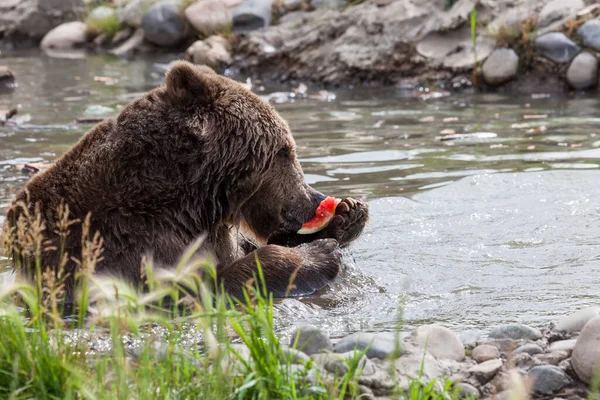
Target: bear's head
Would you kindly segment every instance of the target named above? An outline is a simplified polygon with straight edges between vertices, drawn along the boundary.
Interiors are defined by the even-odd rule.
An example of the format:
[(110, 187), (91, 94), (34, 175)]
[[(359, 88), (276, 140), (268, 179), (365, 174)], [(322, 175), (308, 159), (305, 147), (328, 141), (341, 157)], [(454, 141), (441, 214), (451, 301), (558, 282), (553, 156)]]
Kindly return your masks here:
[[(171, 117), (184, 122), (190, 131), (201, 140), (202, 153), (200, 162), (203, 166), (205, 192), (210, 192), (212, 206), (224, 207), (222, 219), (224, 223), (247, 226), (259, 241), (265, 242), (275, 230), (297, 232), (302, 224), (312, 218), (318, 205), (326, 197), (305, 183), (302, 169), (297, 159), (293, 137), (287, 124), (273, 107), (238, 82), (219, 75), (206, 66), (196, 66), (186, 62), (177, 62), (166, 74), (166, 94), (177, 115)], [(215, 186), (209, 187), (209, 182)]]

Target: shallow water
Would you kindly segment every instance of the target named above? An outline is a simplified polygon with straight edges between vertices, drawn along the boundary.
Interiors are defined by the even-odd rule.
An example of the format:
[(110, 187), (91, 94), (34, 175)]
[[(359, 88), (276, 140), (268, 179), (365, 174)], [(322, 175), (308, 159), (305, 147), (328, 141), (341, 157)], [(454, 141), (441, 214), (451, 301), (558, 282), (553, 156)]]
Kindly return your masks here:
[[(463, 94), (425, 100), (410, 91), (371, 89), (335, 90), (318, 100), (278, 95), (276, 107), (292, 126), (307, 181), (329, 195), (368, 198), (372, 217), (366, 233), (346, 254), (347, 269), (331, 289), (311, 298), (282, 301), (278, 306), (286, 321), (300, 318), (319, 324), (335, 335), (360, 330), (394, 330), (401, 309), (404, 328), (427, 322), (438, 322), (457, 329), (478, 328), (514, 321), (539, 325), (559, 315), (600, 301), (600, 207), (596, 199), (600, 197), (600, 137), (596, 136), (600, 127), (599, 100), (596, 96), (563, 98), (545, 96), (541, 87), (539, 95), (520, 97), (486, 94)], [(91, 104), (113, 108), (110, 115), (148, 89), (162, 83), (166, 58), (142, 61), (126, 61), (113, 58), (92, 57), (81, 60), (58, 60), (32, 54), (0, 59), (16, 72), (20, 86), (12, 93), (0, 93), (0, 109), (19, 106), (19, 125), (0, 127), (0, 212), (4, 212), (13, 192), (29, 179), (15, 165), (34, 162), (52, 162), (72, 145), (91, 125), (74, 123)], [(262, 87), (254, 81), (254, 88), (260, 95), (295, 89), (291, 87)], [(10, 272), (0, 272), (0, 283), (10, 279)], [(319, 90), (309, 87), (308, 94), (317, 95)]]

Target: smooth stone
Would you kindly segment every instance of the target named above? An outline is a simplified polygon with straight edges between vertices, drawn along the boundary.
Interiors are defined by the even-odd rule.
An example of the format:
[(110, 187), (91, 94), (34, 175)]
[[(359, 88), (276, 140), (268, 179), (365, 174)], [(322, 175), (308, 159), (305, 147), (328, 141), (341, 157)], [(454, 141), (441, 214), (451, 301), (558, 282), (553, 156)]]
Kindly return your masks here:
[[(311, 357), (316, 363), (323, 366), (327, 371), (332, 373), (339, 377), (346, 374), (350, 366), (350, 362), (358, 356), (359, 352), (350, 351), (343, 353), (325, 353), (313, 354)], [(363, 354), (358, 361), (358, 367), (361, 371), (361, 376), (372, 376), (376, 371), (374, 364)]]
[(521, 324), (509, 324), (505, 325), (499, 326), (491, 330), (488, 336), (493, 339), (510, 339), (517, 340), (521, 339), (528, 340), (535, 340), (540, 339), (542, 335), (539, 329), (532, 328), (528, 326)]
[(141, 27), (142, 21), (144, 14), (153, 4), (157, 2), (156, 0), (129, 0), (125, 6), (117, 10), (117, 16), (120, 23), (133, 28), (137, 28)]
[[(399, 384), (402, 387), (409, 381), (413, 379), (420, 378), (428, 382), (439, 378), (448, 374), (448, 369), (444, 367), (441, 361), (429, 354), (410, 354), (395, 360), (394, 364), (396, 371), (401, 378)], [(403, 382), (401, 381), (405, 378)]]
[(565, 351), (569, 353), (571, 353), (573, 350), (577, 342), (577, 339), (569, 339), (571, 340), (566, 340), (556, 341), (550, 344), (551, 345), (547, 348), (550, 352), (559, 351)]
[(461, 398), (469, 398), (473, 399), (474, 398), (476, 399), (480, 397), (480, 391), (474, 386), (468, 383), (464, 382), (460, 382), (459, 384), (458, 382), (458, 387), (460, 390)]
[(471, 367), (466, 371), (472, 376), (482, 385), (484, 385), (490, 381), (503, 366), (502, 360), (498, 359), (493, 359)]
[[(362, 332), (359, 333), (355, 333), (345, 337), (336, 343), (334, 347), (336, 353), (343, 353), (355, 350), (362, 351), (366, 350), (366, 357), (371, 358), (386, 359), (391, 357), (398, 358), (402, 353), (402, 344), (398, 337), (398, 343), (396, 343), (393, 336), (385, 336), (381, 334)], [(399, 348), (396, 347), (398, 344)]]
[(579, 28), (577, 32), (580, 37), (582, 41), (583, 46), (592, 48), (600, 51), (600, 20), (596, 19), (594, 20), (590, 20), (585, 23)]
[(598, 82), (598, 59), (593, 55), (588, 52), (582, 52), (575, 57), (568, 68), (566, 76), (568, 82), (574, 89), (578, 89), (580, 90), (595, 87)]
[(228, 49), (229, 45), (226, 39), (219, 36), (212, 36), (204, 40), (199, 40), (193, 43), (185, 52), (185, 59), (195, 64), (202, 65), (206, 65), (217, 71), (221, 71), (233, 61)]
[(266, 27), (270, 25), (272, 16), (272, 0), (244, 0), (242, 4), (233, 12), (233, 23), (232, 30), (236, 33), (242, 33)]
[[(100, 33), (105, 31), (101, 28), (106, 28), (111, 22), (115, 25), (117, 25), (118, 21), (115, 9), (110, 7), (104, 6), (100, 6), (93, 9), (86, 19), (86, 24), (89, 30), (93, 31), (95, 33)], [(114, 32), (104, 32), (107, 33), (116, 33)]]
[(491, 340), (487, 340), (478, 342), (479, 345), (486, 344), (492, 345), (498, 348), (501, 353), (508, 353), (513, 351), (519, 347), (519, 343), (512, 339), (493, 339)]
[(181, 42), (187, 35), (188, 31), (187, 24), (180, 14), (178, 4), (169, 0), (168, 1), (157, 3), (150, 7), (143, 16), (141, 26), (144, 31), (145, 39), (150, 42), (157, 45), (166, 47), (175, 45)]
[(528, 353), (522, 352), (524, 353), (518, 353), (511, 356), (510, 361), (514, 366), (523, 370), (528, 370), (534, 366), (543, 365), (542, 361), (538, 360), (538, 359), (533, 357)]
[(578, 377), (587, 384), (591, 383), (598, 369), (600, 357), (600, 315), (590, 320), (583, 328), (572, 353), (571, 363)]
[(221, 359), (220, 364), (222, 370), (227, 373), (231, 373), (238, 374), (243, 372), (244, 368), (243, 364), (250, 362), (251, 358), (251, 353), (247, 346), (242, 344), (232, 344), (228, 347), (232, 350), (227, 351), (224, 357)]
[(291, 339), (290, 347), (295, 348), (309, 355), (333, 350), (333, 345), (328, 334), (316, 327), (307, 324), (298, 326)]
[(569, 378), (563, 370), (555, 366), (547, 365), (543, 366), (537, 366), (528, 371), (528, 376), (533, 380), (533, 384), (532, 388), (534, 392), (539, 394), (550, 395), (557, 392), (573, 381)]
[(574, 14), (585, 7), (585, 5), (582, 0), (552, 0), (545, 5), (540, 12), (538, 19), (538, 27), (542, 28), (547, 26), (554, 22)]
[(68, 22), (60, 25), (50, 31), (45, 35), (40, 44), (40, 48), (43, 50), (53, 49), (58, 50), (66, 50), (78, 47), (84, 44), (88, 41), (87, 28), (85, 23), (77, 21), (75, 22)]
[(536, 344), (532, 343), (528, 343), (521, 346), (516, 349), (511, 353), (513, 354), (526, 353), (533, 356), (534, 355), (538, 354), (543, 353), (543, 351), (542, 347)]
[(580, 332), (588, 321), (600, 315), (600, 307), (589, 307), (577, 311), (558, 320), (556, 324), (553, 329), (555, 331)]
[(561, 361), (569, 357), (569, 353), (565, 351), (553, 351), (555, 352), (541, 354), (537, 354), (536, 353), (535, 358), (546, 364), (554, 365), (554, 366), (558, 365)]
[(563, 33), (559, 32), (551, 32), (538, 37), (535, 42), (535, 45), (538, 51), (545, 57), (557, 63), (566, 63), (572, 60), (579, 52), (580, 48)]
[(463, 344), (465, 348), (474, 349), (477, 345), (477, 341), (480, 339), (481, 335), (481, 331), (473, 330), (468, 330), (459, 333), (459, 338)]
[(184, 12), (185, 18), (196, 31), (201, 33), (206, 36), (216, 33), (223, 33), (230, 30), (233, 19), (233, 12), (237, 6), (241, 5), (241, 0), (198, 0), (186, 8)]
[(489, 360), (498, 358), (500, 357), (500, 353), (498, 348), (492, 345), (484, 345), (486, 344), (478, 346), (472, 351), (471, 356), (477, 363), (481, 363)]
[(410, 340), (415, 344), (427, 350), (428, 353), (439, 359), (448, 359), (458, 361), (462, 361), (465, 357), (465, 352), (464, 347), (458, 336), (452, 331), (445, 327), (437, 325), (425, 325), (419, 327), (411, 332)]
[(310, 357), (301, 351), (288, 347), (282, 346), (282, 351), (281, 362), (284, 363), (290, 362), (290, 364), (301, 364), (305, 362), (310, 360)]
[(482, 67), (483, 79), (489, 85), (496, 86), (510, 81), (516, 77), (518, 70), (519, 58), (515, 51), (509, 48), (501, 48), (493, 51), (491, 55), (485, 60)]

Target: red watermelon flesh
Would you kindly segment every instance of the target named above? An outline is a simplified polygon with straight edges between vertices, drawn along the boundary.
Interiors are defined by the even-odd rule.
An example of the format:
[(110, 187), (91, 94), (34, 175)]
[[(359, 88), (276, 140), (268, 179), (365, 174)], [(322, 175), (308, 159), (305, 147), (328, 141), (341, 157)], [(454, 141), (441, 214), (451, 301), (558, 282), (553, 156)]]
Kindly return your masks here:
[(302, 225), (300, 230), (296, 233), (301, 234), (311, 234), (319, 231), (325, 228), (333, 218), (335, 215), (335, 211), (337, 207), (341, 200), (334, 197), (327, 197), (320, 203), (316, 210), (315, 215), (313, 218)]

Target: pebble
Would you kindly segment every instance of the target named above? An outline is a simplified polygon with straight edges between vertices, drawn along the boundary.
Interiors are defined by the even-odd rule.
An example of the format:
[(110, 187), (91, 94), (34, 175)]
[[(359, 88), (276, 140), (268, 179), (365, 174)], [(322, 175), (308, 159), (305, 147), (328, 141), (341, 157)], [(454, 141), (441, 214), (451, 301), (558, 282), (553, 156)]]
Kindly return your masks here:
[(550, 344), (551, 345), (547, 348), (550, 352), (557, 351), (567, 351), (565, 352), (571, 353), (575, 346), (577, 342), (577, 339), (572, 339), (570, 340), (566, 340), (556, 341)]
[(532, 343), (528, 343), (521, 346), (514, 350), (512, 354), (526, 353), (532, 356), (536, 354), (543, 353), (543, 351), (542, 347), (536, 344)]
[(535, 42), (535, 45), (538, 51), (545, 57), (557, 63), (566, 63), (572, 60), (581, 49), (563, 33), (559, 32), (551, 32), (538, 37)]
[(515, 51), (509, 48), (499, 48), (494, 50), (490, 56), (485, 61), (482, 68), (483, 78), (488, 85), (496, 86), (510, 81), (516, 77), (518, 70), (519, 58)]
[(533, 379), (533, 383), (532, 390), (536, 393), (546, 395), (550, 395), (557, 392), (567, 385), (571, 383), (571, 379), (567, 376), (563, 370), (555, 366), (545, 365), (541, 366), (537, 366), (533, 368), (528, 372), (528, 376)]
[(305, 324), (307, 325), (300, 325), (292, 336), (291, 340), (290, 347), (298, 349), (308, 355), (319, 353), (323, 353), (325, 351), (333, 351), (333, 345), (328, 335), (323, 331), (311, 325)]
[(558, 365), (561, 361), (569, 357), (569, 353), (565, 351), (555, 351), (555, 352), (540, 354), (535, 355), (535, 358), (546, 364), (554, 365), (554, 366)]
[(271, 21), (271, 10), (272, 0), (244, 0), (242, 4), (233, 12), (233, 23), (232, 30), (236, 33), (242, 33), (262, 28), (270, 25)]
[(553, 329), (553, 330), (557, 331), (576, 332), (580, 332), (588, 321), (597, 316), (600, 315), (600, 307), (588, 307), (566, 316), (558, 320)]
[(480, 384), (484, 385), (491, 380), (502, 367), (502, 360), (498, 359), (493, 359), (471, 367), (466, 371), (477, 380)]
[(459, 333), (459, 338), (463, 344), (465, 348), (472, 349), (476, 347), (477, 346), (477, 342), (480, 338), (481, 336), (481, 332), (476, 330), (468, 330)]
[(492, 345), (498, 348), (501, 353), (509, 353), (515, 350), (519, 345), (517, 341), (510, 339), (493, 339), (491, 340), (487, 340), (478, 342), (478, 344), (487, 344)]
[(281, 362), (284, 363), (290, 362), (290, 364), (302, 364), (310, 359), (310, 357), (301, 351), (291, 348), (282, 345), (282, 351)]
[[(402, 354), (402, 347), (400, 342), (396, 343), (393, 336), (387, 336), (380, 334), (363, 332), (359, 333), (355, 333), (345, 337), (335, 344), (335, 353), (343, 353), (354, 350), (363, 351), (368, 348), (366, 355), (369, 358), (386, 359), (392, 357), (397, 358)], [(396, 349), (397, 343), (401, 347)]]
[(458, 383), (458, 388), (460, 389), (461, 397), (461, 398), (465, 398), (476, 399), (480, 397), (480, 391), (474, 386), (470, 384), (465, 382), (460, 382), (462, 383)]
[(86, 43), (88, 38), (87, 35), (87, 28), (85, 23), (77, 21), (73, 22), (68, 22), (60, 25), (51, 30), (45, 35), (40, 44), (41, 50), (56, 49), (60, 50), (71, 49)]
[(600, 315), (587, 322), (582, 330), (572, 353), (571, 363), (578, 377), (586, 383), (591, 383), (595, 375), (600, 359)]
[(575, 89), (581, 90), (591, 88), (596, 86), (598, 82), (598, 60), (595, 56), (588, 52), (582, 52), (575, 57), (568, 68), (566, 76), (569, 84)]
[(545, 5), (540, 12), (538, 19), (538, 27), (542, 28), (547, 26), (554, 22), (576, 13), (585, 7), (585, 5), (582, 0), (552, 0)]
[(523, 370), (528, 370), (534, 366), (543, 365), (542, 361), (541, 361), (533, 357), (529, 354), (524, 352), (522, 353), (518, 353), (511, 356), (510, 361), (514, 366)]
[(490, 345), (485, 344), (476, 347), (472, 352), (471, 356), (477, 363), (481, 363), (486, 361), (500, 357), (500, 353), (497, 347)]
[(600, 51), (600, 20), (594, 19), (596, 20), (590, 20), (585, 23), (579, 28), (577, 32), (581, 39), (582, 39), (582, 43), (585, 47), (589, 47)]
[[(342, 353), (325, 353), (313, 354), (311, 357), (316, 363), (323, 366), (327, 371), (332, 373), (339, 377), (343, 375), (347, 372), (351, 362), (356, 358), (359, 353), (352, 351)], [(358, 361), (358, 367), (361, 371), (361, 376), (372, 376), (376, 371), (374, 364), (363, 354)]]
[(495, 328), (489, 333), (488, 337), (495, 339), (510, 339), (517, 340), (521, 339), (528, 340), (535, 340), (540, 339), (542, 335), (539, 329), (532, 328), (528, 326), (521, 324), (507, 324)]
[(464, 347), (458, 336), (452, 331), (445, 327), (437, 325), (425, 325), (419, 327), (412, 332), (410, 338), (413, 343), (423, 348), (426, 348), (427, 352), (439, 359), (448, 359), (458, 361), (462, 361), (465, 357), (465, 352)]
[(178, 4), (169, 0), (164, 2), (156, 3), (150, 7), (143, 16), (141, 26), (144, 31), (145, 39), (150, 42), (157, 45), (166, 47), (176, 45), (182, 41), (186, 36), (188, 31), (186, 22), (182, 17), (179, 11)]

